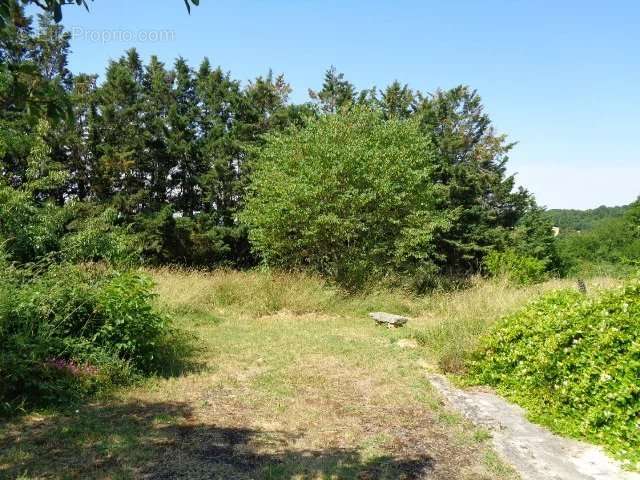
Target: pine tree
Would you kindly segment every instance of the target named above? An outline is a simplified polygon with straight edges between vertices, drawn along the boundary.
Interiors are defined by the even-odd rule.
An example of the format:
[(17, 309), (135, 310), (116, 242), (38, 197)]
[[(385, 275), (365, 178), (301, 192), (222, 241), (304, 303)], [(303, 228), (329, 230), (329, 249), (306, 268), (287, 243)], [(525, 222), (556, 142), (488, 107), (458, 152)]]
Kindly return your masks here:
[(31, 58), (37, 66), (44, 79), (51, 81), (56, 81), (68, 91), (72, 85), (72, 75), (68, 67), (68, 57), (70, 50), (70, 46), (71, 34), (65, 30), (61, 25), (55, 23), (51, 14), (40, 14), (38, 17), (38, 33), (33, 40), (33, 46), (30, 55)]
[(56, 124), (70, 113), (68, 97), (63, 87), (64, 78), (59, 77), (48, 77), (39, 56), (42, 44), (49, 42), (56, 44), (47, 49), (65, 62), (68, 46), (60, 30), (50, 35), (43, 33), (36, 35), (32, 27), (32, 19), (25, 16), (23, 8), (14, 0), (10, 5), (11, 22), (1, 29), (0, 40), (0, 147), (1, 175), (17, 186), (25, 182), (26, 160), (31, 148), (36, 126), (41, 118), (45, 118)]
[(333, 65), (326, 71), (323, 85), (321, 90), (317, 91), (309, 89), (309, 95), (318, 105), (322, 112), (327, 113), (335, 113), (345, 106), (354, 102), (356, 97), (356, 91), (354, 86), (348, 81), (344, 79), (344, 73), (338, 73), (335, 67)]
[(157, 211), (167, 204), (170, 174), (177, 164), (169, 151), (168, 138), (170, 130), (169, 120), (170, 112), (175, 106), (175, 97), (172, 90), (173, 74), (167, 71), (164, 65), (156, 56), (152, 56), (149, 64), (145, 70), (143, 81), (143, 109), (145, 142), (148, 159), (147, 170), (149, 180), (150, 206), (151, 211)]
[(446, 193), (446, 201), (442, 206), (456, 213), (456, 222), (439, 249), (446, 253), (447, 263), (451, 269), (464, 272), (478, 270), (483, 257), (494, 245), (507, 243), (508, 231), (514, 227), (530, 203), (530, 194), (523, 190), (514, 192), (515, 178), (506, 175), (506, 163), (513, 144), (507, 142), (505, 136), (496, 134), (487, 115), (477, 92), (465, 86), (460, 86), (447, 91), (438, 90), (430, 97), (418, 95), (417, 113), (420, 117), (424, 131), (436, 148), (439, 160), (436, 166), (438, 183)]
[(96, 102), (97, 76), (93, 75), (79, 74), (74, 77), (70, 95), (73, 111), (73, 120), (66, 125), (60, 142), (63, 153), (63, 162), (69, 173), (69, 184), (66, 192), (69, 197), (78, 199), (82, 201), (91, 199), (93, 195), (92, 188), (93, 176), (97, 168), (96, 161), (95, 135), (94, 131), (97, 112)]
[(380, 103), (382, 111), (386, 118), (407, 118), (412, 115), (415, 108), (415, 97), (411, 89), (406, 85), (401, 85), (399, 81), (395, 81), (381, 92), (381, 96)]
[(168, 152), (173, 158), (173, 168), (170, 175), (169, 185), (172, 200), (176, 210), (186, 217), (191, 217), (200, 208), (201, 200), (200, 175), (204, 174), (204, 170), (198, 145), (199, 141), (197, 127), (197, 122), (199, 114), (195, 81), (193, 77), (193, 73), (183, 58), (179, 58), (175, 63), (174, 70), (174, 83), (173, 88), (174, 102), (169, 110), (168, 117), (168, 136), (167, 140)]
[(129, 51), (127, 55), (116, 62), (111, 62), (106, 73), (106, 80), (96, 93), (100, 114), (95, 120), (97, 167), (93, 183), (93, 189), (98, 199), (104, 201), (113, 200), (123, 212), (134, 213), (144, 210), (148, 203), (148, 193), (145, 189), (148, 185), (144, 116), (144, 105), (141, 82), (142, 68), (137, 58), (137, 52)]

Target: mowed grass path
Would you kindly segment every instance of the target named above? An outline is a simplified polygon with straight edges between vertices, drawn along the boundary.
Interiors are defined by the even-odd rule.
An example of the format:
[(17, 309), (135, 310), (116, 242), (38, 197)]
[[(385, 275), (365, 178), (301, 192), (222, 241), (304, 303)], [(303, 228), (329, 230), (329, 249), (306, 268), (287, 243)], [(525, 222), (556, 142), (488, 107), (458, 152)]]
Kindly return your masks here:
[[(509, 290), (495, 284), (480, 284), (464, 292), (420, 298), (392, 292), (346, 297), (319, 280), (307, 276), (227, 272), (207, 273), (161, 270), (150, 272), (158, 283), (159, 305), (173, 315), (178, 326), (193, 333), (198, 346), (197, 365), (173, 377), (153, 379), (77, 409), (28, 415), (0, 426), (0, 478), (193, 479), (487, 479), (515, 478), (490, 449), (487, 435), (446, 410), (424, 377), (441, 360), (455, 363), (455, 352), (467, 346), (493, 317), (513, 309), (541, 290), (558, 287), (552, 284), (527, 290)], [(392, 330), (376, 326), (365, 314), (378, 308), (415, 316), (406, 328)]]

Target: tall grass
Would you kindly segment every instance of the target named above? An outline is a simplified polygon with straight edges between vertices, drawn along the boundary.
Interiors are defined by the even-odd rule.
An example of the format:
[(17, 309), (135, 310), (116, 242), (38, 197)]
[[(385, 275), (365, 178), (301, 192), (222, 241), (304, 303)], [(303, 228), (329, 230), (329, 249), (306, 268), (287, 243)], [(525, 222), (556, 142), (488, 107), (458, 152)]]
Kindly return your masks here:
[(170, 312), (178, 314), (198, 314), (206, 312), (211, 314), (230, 313), (242, 316), (260, 317), (285, 310), (295, 314), (327, 311), (342, 298), (339, 290), (330, 286), (319, 278), (309, 275), (266, 272), (259, 271), (241, 272), (230, 270), (217, 270), (212, 272), (190, 269), (168, 268), (148, 270), (156, 281), (159, 300)]
[(155, 280), (161, 304), (174, 314), (198, 314), (203, 313), (233, 315), (254, 318), (284, 312), (294, 315), (321, 313), (346, 316), (363, 315), (375, 310), (385, 310), (412, 315), (418, 313), (426, 297), (420, 297), (408, 290), (380, 287), (357, 293), (350, 293), (319, 276), (306, 273), (255, 270), (242, 272), (231, 270), (208, 271), (193, 269), (171, 268), (148, 269)]
[[(466, 354), (475, 349), (481, 336), (496, 320), (517, 310), (527, 303), (547, 292), (563, 288), (571, 288), (575, 286), (575, 281), (566, 279), (556, 279), (530, 286), (517, 287), (503, 279), (487, 280), (476, 278), (470, 288), (433, 295), (425, 299), (425, 307), (418, 320), (424, 322), (415, 337), (421, 345), (429, 349), (442, 371), (455, 373), (463, 371)], [(597, 291), (617, 285), (619, 281), (606, 277), (590, 279), (587, 285), (590, 291)]]
[[(358, 293), (348, 293), (320, 277), (302, 273), (259, 271), (240, 272), (229, 270), (208, 271), (162, 268), (149, 271), (156, 281), (160, 301), (171, 313), (204, 318), (229, 315), (246, 318), (256, 318), (283, 312), (293, 315), (319, 313), (352, 318), (364, 318), (368, 312), (382, 310), (411, 316), (406, 334), (416, 339), (431, 359), (447, 372), (456, 372), (463, 368), (465, 353), (475, 348), (479, 338), (494, 321), (516, 310), (547, 291), (574, 286), (573, 280), (552, 280), (534, 286), (516, 287), (503, 280), (472, 279), (468, 287), (420, 296), (401, 289), (378, 288)], [(606, 278), (598, 278), (588, 281), (589, 290), (613, 286), (617, 281)]]

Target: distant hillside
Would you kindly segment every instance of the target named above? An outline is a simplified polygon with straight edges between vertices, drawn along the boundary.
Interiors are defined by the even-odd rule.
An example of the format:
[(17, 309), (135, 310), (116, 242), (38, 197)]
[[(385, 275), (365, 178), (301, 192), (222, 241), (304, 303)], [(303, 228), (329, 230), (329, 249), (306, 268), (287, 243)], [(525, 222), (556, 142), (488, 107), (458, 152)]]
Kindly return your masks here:
[(625, 212), (629, 209), (629, 205), (625, 206), (619, 206), (613, 207), (601, 206), (597, 208), (586, 210), (564, 209), (552, 209), (547, 211), (551, 218), (555, 226), (559, 227), (561, 231), (573, 231), (578, 230), (583, 231), (590, 230), (602, 221), (623, 216)]

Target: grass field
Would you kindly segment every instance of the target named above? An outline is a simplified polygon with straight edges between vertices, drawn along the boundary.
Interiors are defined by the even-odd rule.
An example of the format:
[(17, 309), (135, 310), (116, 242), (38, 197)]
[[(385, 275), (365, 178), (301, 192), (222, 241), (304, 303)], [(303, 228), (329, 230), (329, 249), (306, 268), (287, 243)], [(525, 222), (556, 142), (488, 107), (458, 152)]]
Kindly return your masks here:
[[(440, 368), (452, 372), (460, 368), (463, 350), (471, 348), (484, 328), (497, 318), (542, 292), (571, 284), (557, 281), (518, 290), (501, 284), (478, 281), (466, 290), (416, 297), (403, 292), (382, 291), (348, 297), (317, 278), (299, 275), (220, 271), (211, 273), (162, 269), (148, 272), (157, 280), (158, 305), (173, 316), (177, 325), (193, 334), (198, 349), (191, 364), (173, 377), (151, 379), (89, 404), (62, 411), (32, 413), (0, 425), (0, 478), (192, 479), (505, 479), (514, 477), (490, 449), (487, 435), (446, 410), (425, 379), (425, 372)], [(412, 319), (406, 328), (392, 330), (376, 326), (365, 314), (376, 309), (409, 315)]]

